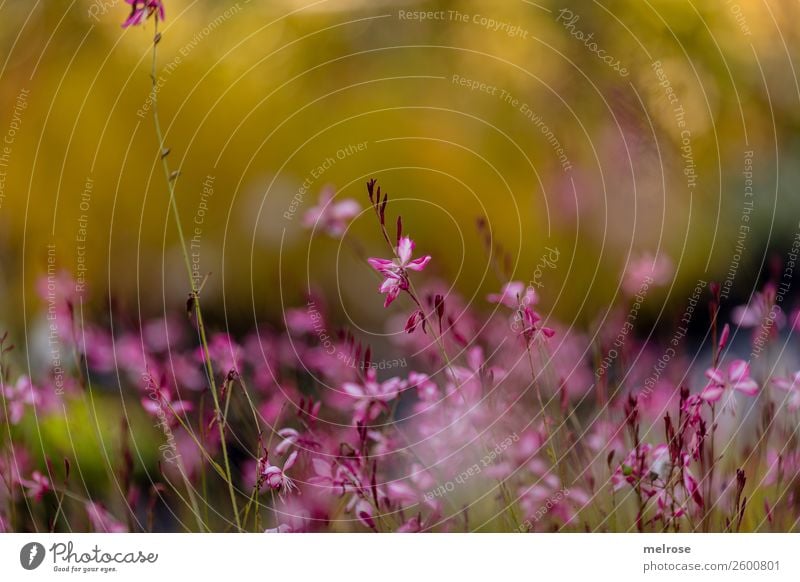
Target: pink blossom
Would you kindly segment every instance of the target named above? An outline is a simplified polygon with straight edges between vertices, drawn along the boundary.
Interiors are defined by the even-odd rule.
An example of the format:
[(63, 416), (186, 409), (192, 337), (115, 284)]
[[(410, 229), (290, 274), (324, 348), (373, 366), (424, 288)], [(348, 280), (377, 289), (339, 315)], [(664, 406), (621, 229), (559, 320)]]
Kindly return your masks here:
[(796, 371), (791, 377), (776, 377), (772, 378), (772, 383), (777, 387), (787, 393), (788, 405), (788, 409), (793, 412), (797, 411), (800, 407), (800, 371)]
[(308, 210), (304, 215), (303, 224), (306, 228), (319, 228), (328, 235), (334, 238), (340, 238), (346, 230), (349, 223), (361, 210), (360, 204), (352, 199), (346, 199), (333, 203), (334, 191), (332, 187), (328, 186), (321, 191), (318, 205)]
[(422, 271), (431, 259), (429, 255), (412, 260), (412, 254), (416, 244), (408, 236), (401, 237), (395, 251), (397, 257), (393, 259), (369, 258), (368, 263), (385, 278), (380, 287), (379, 291), (387, 296), (383, 307), (388, 307), (397, 297), (401, 292), (409, 288), (408, 270)]
[(720, 368), (709, 368), (705, 373), (709, 381), (700, 396), (705, 400), (712, 403), (719, 401), (725, 391), (730, 389), (739, 391), (749, 396), (755, 396), (758, 392), (759, 386), (750, 376), (749, 364), (743, 360), (733, 360), (725, 371)]
[(90, 501), (85, 503), (85, 507), (87, 512), (90, 523), (95, 532), (102, 533), (123, 533), (127, 532), (127, 527), (111, 515), (100, 503)]
[(6, 385), (3, 389), (3, 395), (5, 399), (8, 413), (8, 420), (13, 425), (17, 424), (21, 421), (25, 411), (26, 406), (35, 406), (41, 402), (41, 400), (38, 390), (33, 384), (28, 376), (20, 376), (14, 385)]
[(282, 468), (268, 463), (266, 456), (258, 462), (261, 466), (260, 474), (263, 481), (266, 486), (273, 490), (281, 493), (288, 492), (290, 493), (297, 488), (292, 479), (288, 477), (286, 473), (295, 463), (299, 453), (295, 451), (289, 455)]
[(525, 286), (522, 282), (516, 281), (512, 281), (505, 284), (502, 288), (500, 293), (492, 293), (487, 296), (487, 300), (491, 303), (501, 304), (511, 309), (535, 305), (538, 303), (538, 297), (532, 286)]
[(163, 0), (125, 0), (131, 7), (131, 12), (127, 19), (123, 22), (122, 27), (125, 28), (142, 24), (151, 14), (156, 13), (158, 20), (165, 20), (165, 13), (163, 4)]
[(781, 329), (785, 325), (786, 321), (785, 315), (779, 306), (775, 305), (775, 289), (773, 284), (767, 284), (762, 292), (755, 292), (748, 304), (739, 306), (734, 309), (732, 313), (732, 321), (739, 326), (746, 328), (760, 327), (766, 325), (767, 321), (773, 320), (777, 329)]
[(36, 501), (41, 501), (46, 493), (47, 493), (52, 489), (51, 484), (48, 478), (38, 471), (33, 471), (29, 480), (21, 480), (20, 483), (27, 489), (28, 495)]
[(527, 306), (522, 309), (522, 328), (521, 332), (528, 342), (535, 339), (546, 340), (551, 338), (555, 335), (555, 331), (551, 328), (538, 325), (542, 318), (538, 313), (534, 311), (532, 307)]
[(386, 403), (395, 399), (409, 385), (406, 381), (396, 377), (391, 378), (383, 382), (378, 382), (376, 371), (371, 368), (366, 371), (363, 384), (358, 384), (351, 382), (346, 382), (341, 386), (344, 392), (355, 399), (355, 413), (354, 420), (358, 422), (371, 421), (376, 419), (382, 411), (389, 411)]
[(674, 267), (670, 258), (663, 253), (657, 256), (647, 253), (630, 261), (625, 271), (622, 288), (626, 295), (633, 296), (640, 292), (645, 284), (649, 286), (663, 286), (669, 283), (674, 273)]

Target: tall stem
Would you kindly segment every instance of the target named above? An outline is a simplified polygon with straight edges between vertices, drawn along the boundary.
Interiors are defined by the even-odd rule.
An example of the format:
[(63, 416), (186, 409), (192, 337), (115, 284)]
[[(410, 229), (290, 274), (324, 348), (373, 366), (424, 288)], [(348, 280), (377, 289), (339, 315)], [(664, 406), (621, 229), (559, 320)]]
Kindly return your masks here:
[(233, 483), (225, 435), (225, 422), (220, 406), (218, 391), (216, 386), (202, 313), (200, 299), (200, 291), (193, 276), (190, 258), (176, 201), (174, 184), (176, 177), (170, 170), (167, 159), (168, 151), (165, 146), (157, 105), (158, 98), (157, 75), (157, 47), (160, 40), (158, 29), (158, 13), (154, 17), (155, 28), (154, 34), (151, 75), (152, 84), (151, 101), (154, 122), (160, 157), (168, 188), (170, 205), (179, 237), (182, 252), (190, 284), (192, 304), (195, 314), (207, 377), (213, 398), (216, 417), (220, 433), (220, 439), (229, 494), (237, 528), (241, 531), (241, 527), (238, 508)]

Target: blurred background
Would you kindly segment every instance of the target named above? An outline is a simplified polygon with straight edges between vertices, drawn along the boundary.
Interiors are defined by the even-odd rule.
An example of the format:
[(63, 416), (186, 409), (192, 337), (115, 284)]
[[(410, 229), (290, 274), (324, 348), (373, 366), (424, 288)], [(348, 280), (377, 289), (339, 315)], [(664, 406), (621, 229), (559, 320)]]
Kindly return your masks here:
[[(335, 318), (366, 330), (381, 331), (384, 313), (373, 275), (360, 256), (386, 254), (370, 212), (357, 218), (343, 241), (313, 236), (301, 222), (326, 185), (366, 206), (365, 180), (377, 177), (422, 253), (435, 257), (425, 275), (442, 279), (470, 299), (498, 289), (475, 220), (485, 216), (495, 241), (510, 255), (514, 278), (529, 282), (547, 248), (559, 250), (558, 265), (540, 274), (542, 305), (565, 321), (588, 322), (620, 292), (621, 274), (635, 257), (668, 255), (678, 276), (660, 292), (666, 305), (683, 304), (698, 280), (723, 280), (732, 272), (731, 296), (748, 297), (773, 253), (785, 254), (798, 227), (798, 84), (796, 70), (799, 5), (793, 0), (661, 0), (629, 2), (319, 0), (167, 0), (157, 65), (158, 101), (172, 166), (181, 170), (175, 184), (179, 208), (203, 275), (210, 273), (203, 293), (210, 326), (235, 330), (280, 320), (285, 307), (298, 304), (309, 290), (323, 289)], [(161, 170), (151, 111), (150, 86), (152, 26), (121, 28), (130, 6), (120, 0), (8, 1), (0, 4), (0, 134), (5, 137), (0, 180), (0, 323), (17, 330), (43, 307), (35, 290), (50, 257), (73, 278), (86, 279), (85, 313), (103, 313), (113, 303), (132, 315), (180, 312), (189, 289)]]

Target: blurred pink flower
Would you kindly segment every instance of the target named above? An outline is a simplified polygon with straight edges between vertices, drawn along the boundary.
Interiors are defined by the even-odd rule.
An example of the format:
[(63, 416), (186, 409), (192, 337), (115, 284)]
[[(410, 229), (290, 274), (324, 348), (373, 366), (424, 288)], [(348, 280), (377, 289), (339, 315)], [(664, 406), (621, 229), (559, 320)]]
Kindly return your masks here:
[(650, 286), (663, 286), (670, 282), (670, 280), (674, 274), (674, 267), (670, 258), (663, 253), (657, 256), (650, 254), (644, 254), (637, 258), (631, 260), (626, 267), (622, 288), (626, 295), (633, 296), (639, 293), (645, 282)]
[(492, 293), (487, 296), (487, 300), (491, 303), (501, 304), (511, 309), (535, 305), (538, 303), (538, 297), (532, 286), (525, 286), (522, 282), (516, 281), (512, 281), (505, 284), (501, 289), (500, 293)]
[(796, 371), (791, 377), (776, 377), (772, 378), (772, 382), (774, 385), (787, 393), (788, 409), (793, 412), (800, 409), (800, 371)]
[(85, 506), (91, 525), (95, 532), (102, 533), (123, 533), (127, 532), (127, 527), (111, 515), (100, 503), (88, 501)]
[(352, 198), (333, 203), (334, 189), (327, 185), (321, 192), (318, 204), (307, 211), (303, 219), (303, 225), (307, 228), (319, 228), (328, 235), (334, 238), (341, 238), (351, 220), (356, 217), (361, 210), (360, 204)]
[(372, 421), (376, 419), (382, 411), (388, 410), (387, 402), (394, 400), (408, 386), (407, 382), (397, 377), (391, 378), (383, 382), (378, 382), (376, 371), (371, 368), (366, 371), (363, 384), (358, 384), (351, 382), (345, 382), (342, 386), (343, 391), (355, 399), (354, 409), (355, 409), (354, 422)]
[(51, 484), (48, 478), (38, 471), (33, 471), (29, 480), (21, 480), (20, 483), (27, 489), (28, 495), (38, 502), (42, 500), (45, 494), (47, 493), (52, 489)]

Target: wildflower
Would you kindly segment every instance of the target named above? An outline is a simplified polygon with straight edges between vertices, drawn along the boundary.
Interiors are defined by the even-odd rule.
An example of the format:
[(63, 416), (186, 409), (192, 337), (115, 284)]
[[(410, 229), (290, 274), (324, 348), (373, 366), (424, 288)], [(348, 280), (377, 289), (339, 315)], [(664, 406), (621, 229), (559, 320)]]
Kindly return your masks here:
[(771, 327), (774, 325), (777, 329), (781, 329), (786, 322), (786, 318), (782, 310), (775, 303), (775, 289), (773, 284), (767, 284), (762, 292), (755, 292), (748, 304), (739, 306), (734, 309), (732, 313), (732, 321), (743, 328)]
[(369, 264), (383, 276), (384, 280), (379, 288), (380, 292), (387, 295), (384, 305), (386, 308), (399, 296), (400, 292), (409, 289), (408, 270), (422, 271), (432, 257), (428, 255), (417, 259), (411, 259), (415, 244), (408, 236), (400, 238), (395, 251), (396, 255), (395, 259), (368, 258)]
[(383, 382), (378, 382), (376, 371), (371, 368), (366, 371), (363, 385), (356, 384), (351, 382), (345, 382), (342, 387), (344, 392), (356, 399), (354, 422), (374, 421), (380, 414), (382, 410), (388, 410), (387, 402), (394, 400), (408, 386), (407, 382), (397, 377), (392, 378)]
[(127, 19), (123, 22), (122, 27), (125, 28), (142, 24), (149, 16), (155, 13), (157, 18), (162, 21), (166, 18), (163, 4), (163, 0), (125, 0), (125, 2), (131, 5), (131, 12)]
[(516, 309), (534, 305), (538, 303), (538, 297), (532, 286), (525, 286), (522, 282), (516, 281), (512, 281), (505, 284), (499, 293), (492, 293), (487, 296), (487, 300), (491, 303), (501, 304), (511, 309)]
[(89, 501), (85, 505), (89, 520), (93, 529), (99, 533), (123, 533), (127, 532), (126, 526), (114, 518), (100, 503)]
[(320, 193), (319, 203), (306, 212), (303, 219), (303, 226), (310, 228), (320, 227), (322, 231), (332, 238), (341, 238), (351, 220), (356, 217), (361, 210), (360, 204), (352, 199), (347, 199), (336, 202), (332, 202), (334, 194), (333, 187), (327, 186)]
[(28, 376), (20, 376), (14, 386), (6, 385), (2, 392), (6, 402), (9, 423), (16, 426), (22, 419), (26, 406), (36, 406), (40, 401), (39, 393), (37, 389), (33, 384)]
[(627, 265), (622, 286), (625, 293), (629, 296), (633, 296), (640, 292), (645, 284), (655, 286), (663, 286), (667, 284), (674, 273), (673, 263), (669, 257), (663, 254), (656, 256), (649, 254), (645, 254), (633, 260)]
[(775, 386), (784, 391), (787, 392), (788, 408), (790, 411), (794, 412), (800, 409), (800, 371), (796, 371), (790, 378), (780, 377), (772, 378), (772, 382)]
[(30, 480), (21, 480), (20, 483), (27, 489), (28, 495), (38, 502), (42, 500), (45, 494), (52, 489), (49, 479), (38, 471), (33, 471)]
[(555, 335), (555, 330), (548, 327), (540, 326), (541, 316), (529, 306), (525, 306), (522, 310), (521, 314), (522, 328), (521, 332), (528, 343), (537, 338), (544, 340), (551, 338)]
[(289, 455), (282, 468), (274, 465), (270, 465), (266, 455), (263, 459), (259, 460), (260, 469), (260, 476), (262, 483), (267, 485), (271, 489), (280, 493), (287, 492), (298, 489), (292, 479), (288, 477), (286, 473), (295, 463), (299, 453), (295, 451)]
[(709, 368), (706, 372), (706, 376), (709, 380), (709, 382), (701, 393), (701, 397), (708, 402), (713, 403), (718, 402), (728, 388), (739, 391), (749, 396), (755, 396), (759, 389), (758, 385), (750, 376), (749, 364), (742, 360), (734, 360), (728, 367), (726, 371), (719, 368)]

